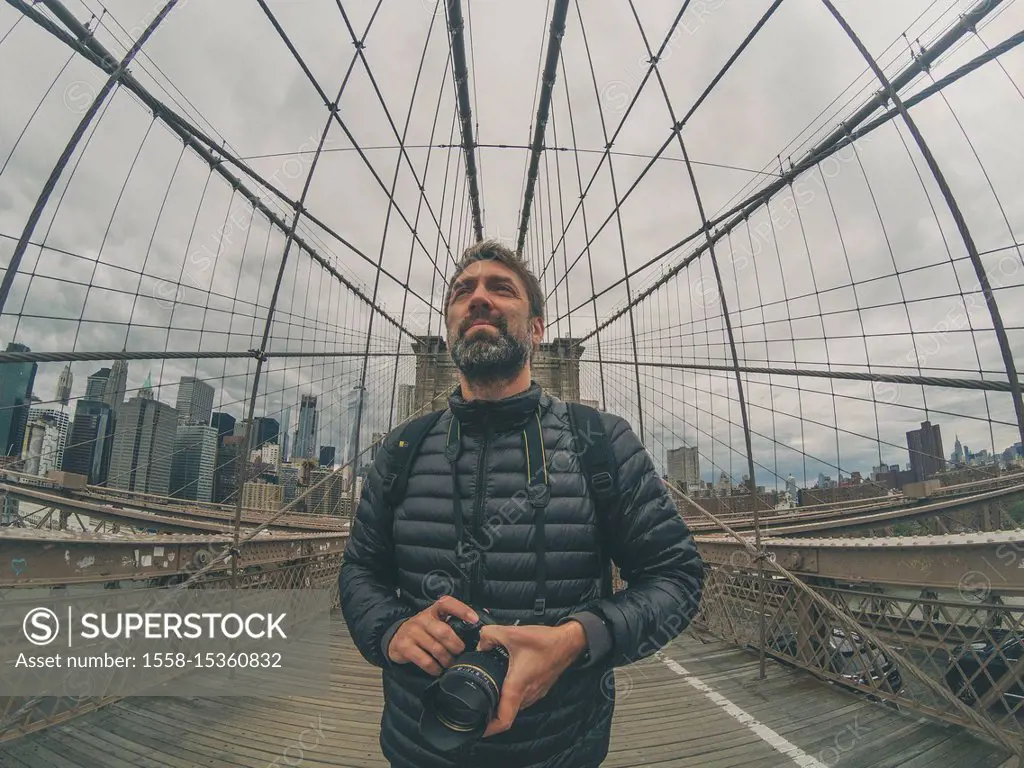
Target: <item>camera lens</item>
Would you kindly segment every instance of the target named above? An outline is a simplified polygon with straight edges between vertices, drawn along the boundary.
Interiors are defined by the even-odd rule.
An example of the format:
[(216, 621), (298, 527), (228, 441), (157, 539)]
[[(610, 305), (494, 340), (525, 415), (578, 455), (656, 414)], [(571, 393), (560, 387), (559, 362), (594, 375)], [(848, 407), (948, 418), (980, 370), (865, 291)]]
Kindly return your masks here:
[(446, 671), (426, 689), (423, 700), (424, 708), (420, 723), (421, 734), (439, 750), (448, 751), (481, 736), (491, 718), (496, 714), (500, 692), (507, 671), (508, 655), (504, 648), (484, 652), (472, 651), (462, 653)]
[(478, 726), (488, 713), (490, 706), (490, 702), (486, 690), (474, 680), (457, 674), (446, 674), (445, 679), (441, 682), (435, 695), (433, 703), (438, 720), (447, 727), (459, 731), (469, 731)]

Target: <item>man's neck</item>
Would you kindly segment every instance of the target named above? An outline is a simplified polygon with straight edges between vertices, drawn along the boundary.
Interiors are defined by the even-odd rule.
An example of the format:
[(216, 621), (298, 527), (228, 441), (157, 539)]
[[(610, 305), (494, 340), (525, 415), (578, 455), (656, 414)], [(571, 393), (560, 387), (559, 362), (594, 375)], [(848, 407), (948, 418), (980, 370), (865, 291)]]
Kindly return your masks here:
[(532, 379), (530, 366), (526, 365), (514, 379), (496, 382), (470, 382), (463, 374), (459, 373), (459, 378), (463, 397), (466, 401), (479, 400), (493, 401), (507, 398), (525, 391), (530, 387)]

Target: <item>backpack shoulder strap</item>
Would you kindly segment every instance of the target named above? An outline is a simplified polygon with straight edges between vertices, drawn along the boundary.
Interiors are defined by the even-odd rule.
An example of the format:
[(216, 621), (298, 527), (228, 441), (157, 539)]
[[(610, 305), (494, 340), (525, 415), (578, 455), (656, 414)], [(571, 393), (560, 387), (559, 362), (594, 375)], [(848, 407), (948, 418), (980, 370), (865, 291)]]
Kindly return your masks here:
[(425, 437), (446, 410), (440, 409), (413, 419), (404, 426), (391, 453), (389, 464), (383, 478), (384, 501), (393, 508), (404, 497), (412, 463)]
[(611, 561), (608, 543), (608, 522), (611, 516), (611, 509), (618, 497), (618, 468), (612, 448), (610, 437), (605, 431), (600, 411), (589, 406), (577, 403), (566, 402), (570, 424), (573, 434), (574, 446), (579, 455), (582, 471), (585, 476), (588, 490), (595, 503), (602, 551), (601, 556), (604, 565), (603, 578), (603, 595), (610, 596), (612, 592)]

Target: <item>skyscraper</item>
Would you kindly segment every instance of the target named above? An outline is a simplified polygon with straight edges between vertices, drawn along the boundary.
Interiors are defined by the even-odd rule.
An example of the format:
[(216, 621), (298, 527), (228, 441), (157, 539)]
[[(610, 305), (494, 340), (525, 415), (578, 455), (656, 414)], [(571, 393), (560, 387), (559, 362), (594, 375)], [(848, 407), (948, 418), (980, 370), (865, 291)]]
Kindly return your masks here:
[[(66, 447), (69, 429), (69, 422), (67, 414), (63, 410), (31, 408), (28, 415), (28, 425), (35, 425), (42, 429), (42, 441), (37, 454), (38, 462), (32, 465), (36, 468), (29, 470), (26, 463), (26, 473), (44, 475), (51, 470), (57, 470), (62, 467), (64, 451)], [(29, 445), (28, 432), (27, 428), (23, 449)], [(27, 462), (29, 457), (23, 452), (23, 456)]]
[(319, 453), (319, 466), (329, 468), (334, 466), (336, 450), (334, 446), (320, 446)]
[(65, 406), (69, 405), (73, 383), (73, 378), (70, 363), (67, 363), (59, 376), (56, 391), (55, 401)]
[(149, 371), (142, 386), (138, 392), (137, 397), (149, 400), (154, 400), (155, 398), (152, 385), (152, 371)]
[(336, 515), (340, 514), (343, 485), (342, 473), (332, 471), (328, 469), (319, 469), (312, 471), (309, 483), (311, 489), (306, 499), (306, 509), (310, 514), (327, 515)]
[(255, 448), (258, 448), (268, 443), (277, 444), (279, 437), (279, 424), (277, 420), (267, 417), (257, 417), (253, 419), (255, 434)]
[(243, 435), (224, 436), (218, 450), (214, 475), (214, 503), (231, 503), (235, 501), (238, 490), (237, 483), (243, 457), (244, 439)]
[(106, 385), (111, 373), (111, 369), (105, 366), (89, 376), (87, 382), (86, 392), (83, 399), (93, 401), (103, 401)]
[(211, 426), (217, 429), (218, 437), (221, 442), (224, 437), (230, 436), (234, 434), (236, 422), (235, 417), (227, 413), (221, 412), (214, 412), (211, 418)]
[(317, 395), (302, 395), (301, 400), (293, 454), (293, 458), (299, 459), (316, 458), (317, 444)]
[(698, 446), (688, 447), (684, 446), (667, 451), (667, 475), (670, 480), (692, 487), (698, 485), (700, 481), (699, 460)]
[(264, 511), (277, 511), (283, 503), (283, 489), (279, 484), (266, 482), (262, 479), (250, 482), (245, 482), (243, 489), (243, 508)]
[(245, 449), (246, 453), (251, 453), (256, 447), (256, 438), (257, 434), (255, 428), (250, 428), (248, 419), (243, 419), (237, 422), (233, 435), (243, 438), (247, 438), (246, 448)]
[(280, 465), (280, 446), (275, 443), (267, 442), (258, 448), (250, 453), (250, 461), (254, 463), (258, 461), (267, 468), (268, 472), (275, 473)]
[(218, 437), (216, 428), (199, 424), (183, 424), (177, 427), (174, 446), (174, 454), (171, 467), (170, 494), (177, 498), (205, 502), (212, 501)]
[(20, 452), (23, 462), (23, 470), (24, 474), (36, 475), (40, 474), (40, 462), (43, 452), (43, 444), (46, 432), (46, 425), (41, 420), (37, 421), (30, 418), (25, 425), (23, 445)]
[(954, 465), (962, 465), (964, 462), (964, 453), (962, 445), (957, 434), (955, 441), (954, 448), (954, 452), (951, 457), (951, 460)]
[(383, 439), (385, 437), (384, 433), (374, 432), (371, 437), (370, 457), (368, 463), (372, 463), (374, 462)]
[[(3, 442), (0, 451), (3, 455), (18, 456), (21, 452), (38, 363), (33, 362), (0, 363), (0, 438)], [(30, 352), (29, 348), (23, 344), (12, 342), (7, 345), (7, 352)]]
[(194, 424), (205, 426), (210, 424), (212, 413), (214, 394), (214, 387), (197, 378), (189, 376), (183, 376), (179, 381), (175, 408), (178, 412), (179, 425)]
[(112, 411), (106, 403), (98, 400), (78, 400), (68, 443), (64, 451), (62, 470), (87, 476), (90, 484), (101, 485), (106, 483), (108, 474), (114, 433), (114, 419)]
[[(276, 420), (265, 417), (254, 417), (248, 433), (248, 452), (257, 451), (266, 444), (277, 445), (279, 438), (279, 426)], [(246, 432), (246, 427), (250, 423), (246, 420), (241, 420), (235, 428), (235, 435), (244, 436)]]
[(402, 384), (398, 386), (397, 399), (397, 422), (401, 423), (411, 416), (415, 409), (415, 400), (416, 398), (415, 385), (409, 384)]
[(797, 500), (799, 492), (797, 482), (795, 477), (791, 472), (786, 479), (786, 491), (790, 496), (791, 500), (795, 502)]
[(286, 407), (283, 411), (281, 424), (280, 426), (281, 458), (282, 462), (287, 462), (290, 457), (290, 443), (291, 437), (290, 428), (291, 424), (290, 419), (291, 411), (291, 407)]
[(177, 428), (177, 410), (157, 400), (144, 397), (139, 394), (122, 405), (117, 417), (108, 480), (108, 485), (112, 487), (166, 496), (170, 489), (170, 475)]
[(279, 483), (283, 491), (283, 504), (291, 503), (296, 497), (299, 478), (299, 468), (291, 466), (281, 466), (278, 471)]
[(936, 473), (945, 469), (945, 461), (940, 429), (940, 425), (933, 425), (928, 421), (923, 421), (920, 429), (908, 431), (906, 435), (912, 473), (915, 481), (922, 481), (931, 477)]
[(118, 360), (113, 363), (104, 386), (103, 400), (112, 410), (116, 414), (125, 397), (127, 386), (128, 361)]
[(365, 388), (357, 384), (349, 393), (346, 416), (349, 429), (346, 437), (342, 459), (342, 463), (349, 465), (355, 469), (364, 462), (357, 452), (362, 454), (364, 446), (360, 445), (359, 434), (362, 426), (360, 415), (364, 398)]

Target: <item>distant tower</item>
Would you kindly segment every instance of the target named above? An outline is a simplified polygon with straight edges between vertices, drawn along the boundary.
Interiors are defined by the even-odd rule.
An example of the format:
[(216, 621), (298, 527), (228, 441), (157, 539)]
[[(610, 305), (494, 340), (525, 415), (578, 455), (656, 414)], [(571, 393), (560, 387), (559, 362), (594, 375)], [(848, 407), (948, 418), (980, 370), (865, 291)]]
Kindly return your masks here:
[[(0, 442), (0, 455), (19, 456), (22, 449), (38, 364), (33, 362), (0, 363)], [(30, 352), (30, 348), (21, 343), (12, 342), (7, 345), (7, 352)]]
[(221, 440), (225, 437), (234, 435), (236, 421), (234, 417), (227, 413), (223, 412), (217, 412), (212, 414), (211, 421), (211, 425), (218, 430), (218, 439)]
[(786, 491), (794, 502), (797, 498), (798, 494), (797, 481), (793, 474), (790, 474), (786, 479)]
[(317, 395), (302, 395), (301, 399), (293, 453), (293, 458), (298, 460), (318, 458), (316, 454), (318, 445), (317, 438)]
[(58, 379), (55, 400), (62, 405), (67, 406), (70, 400), (73, 382), (73, 377), (70, 364), (69, 362), (62, 371)]
[(149, 397), (144, 397), (145, 387), (138, 396), (124, 403), (117, 417), (109, 468), (108, 483), (109, 487), (167, 496), (170, 489), (171, 466), (177, 432), (177, 411), (168, 405), (153, 399), (151, 391)]
[(374, 432), (371, 437), (371, 443), (369, 463), (373, 463), (375, 460), (379, 449), (385, 435), (384, 433)]
[(106, 483), (114, 434), (114, 418), (108, 405), (98, 400), (82, 399), (77, 404), (68, 444), (64, 451), (62, 469), (66, 471), (86, 475), (90, 484), (102, 485)]
[(920, 429), (906, 432), (907, 443), (911, 466), (915, 481), (922, 481), (945, 469), (945, 460), (942, 445), (940, 426), (932, 424), (928, 421), (923, 421)]
[(138, 397), (147, 400), (155, 400), (152, 387), (151, 374), (151, 370), (147, 375), (142, 387), (138, 393)]
[(238, 476), (242, 463), (244, 435), (229, 435), (222, 438), (216, 454), (216, 461), (214, 473), (214, 494), (213, 501), (217, 503), (226, 503), (232, 501), (236, 498)]
[(698, 446), (689, 447), (683, 446), (678, 448), (667, 450), (667, 473), (669, 480), (682, 484), (690, 488), (698, 487), (700, 479)]
[(397, 403), (397, 410), (396, 419), (399, 424), (411, 416), (415, 410), (416, 390), (415, 385), (407, 384), (398, 384)]
[(115, 413), (124, 401), (127, 387), (127, 360), (117, 360), (112, 365), (104, 387), (103, 400)]
[(104, 402), (104, 393), (106, 385), (111, 373), (111, 368), (105, 367), (88, 376), (87, 382), (86, 393), (82, 399), (99, 402)]
[(360, 412), (362, 408), (365, 388), (356, 384), (349, 395), (349, 400), (347, 408), (347, 416), (350, 427), (349, 435), (347, 436), (345, 450), (343, 454), (343, 464), (352, 465), (353, 469), (358, 468), (359, 460), (356, 454), (358, 439), (357, 429), (361, 426)]
[(23, 470), (25, 474), (34, 475), (40, 474), (40, 459), (43, 453), (43, 446), (46, 430), (44, 423), (30, 418), (25, 425), (23, 443), (20, 452), (23, 462)]
[[(69, 431), (69, 417), (63, 410), (33, 408), (29, 410), (22, 455), (26, 462), (26, 473), (44, 475), (47, 471), (61, 469)], [(34, 462), (29, 464), (34, 457)]]
[(170, 475), (170, 494), (178, 498), (206, 502), (212, 501), (213, 496), (218, 440), (217, 428), (201, 424), (180, 424), (176, 432)]
[(955, 441), (954, 448), (954, 452), (952, 456), (952, 461), (954, 465), (962, 465), (964, 462), (964, 453), (962, 445), (957, 434)]
[(178, 412), (179, 425), (193, 425), (210, 426), (214, 396), (214, 387), (199, 379), (191, 376), (183, 376), (179, 381), (175, 408)]
[(332, 468), (335, 462), (336, 451), (334, 446), (320, 446), (319, 455), (319, 464), (321, 467)]
[[(291, 413), (291, 407), (289, 406), (283, 410), (280, 434), (281, 450), (280, 454), (282, 463), (289, 461), (290, 455), (290, 433), (291, 423), (290, 419)], [(286, 499), (287, 502), (292, 499)]]
[(269, 417), (255, 417), (253, 421), (253, 425), (252, 429), (255, 433), (254, 443), (254, 447), (258, 448), (268, 443), (277, 445), (279, 442), (279, 436), (280, 426), (277, 420)]

